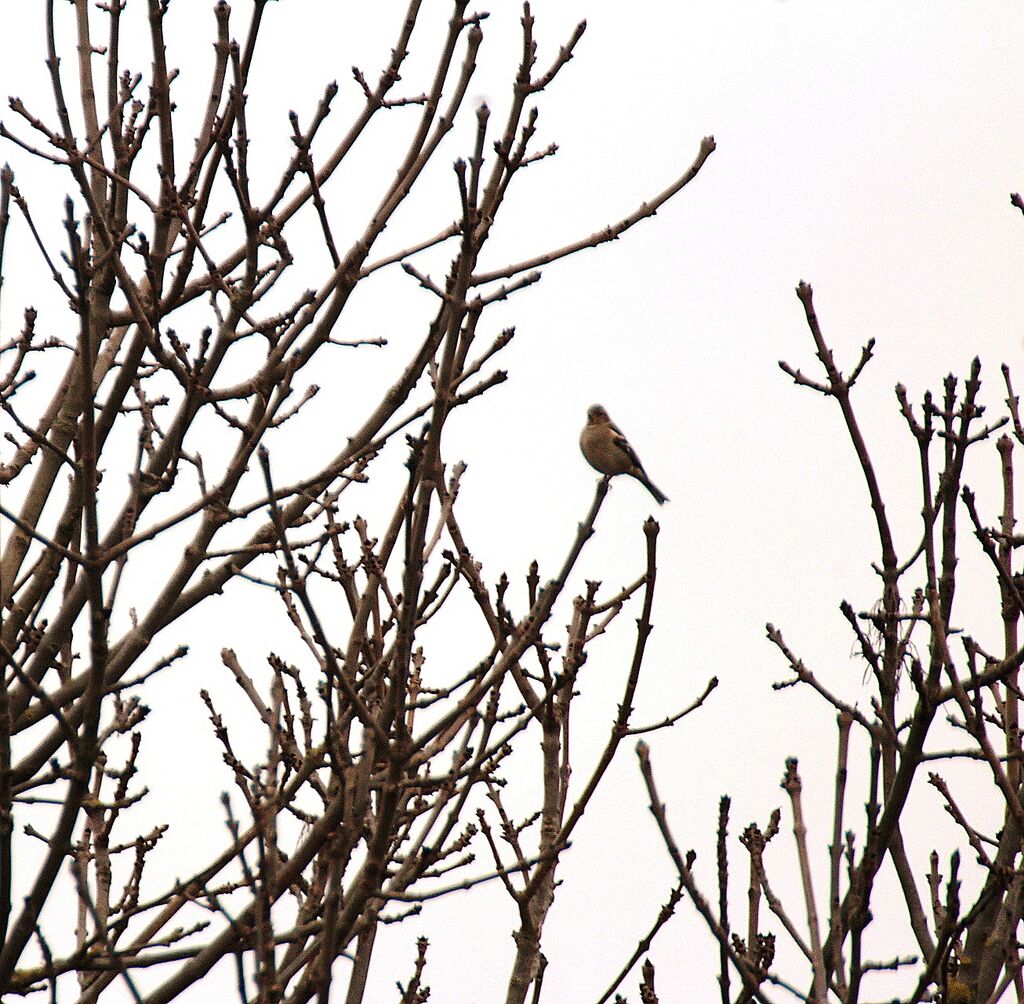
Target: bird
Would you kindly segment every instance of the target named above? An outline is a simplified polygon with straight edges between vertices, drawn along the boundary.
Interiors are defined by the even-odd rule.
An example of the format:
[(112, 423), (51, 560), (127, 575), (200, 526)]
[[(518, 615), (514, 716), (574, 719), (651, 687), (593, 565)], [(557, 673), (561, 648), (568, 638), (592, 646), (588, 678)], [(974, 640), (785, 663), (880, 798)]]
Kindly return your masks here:
[(621, 431), (611, 420), (605, 408), (598, 403), (588, 408), (586, 424), (580, 436), (580, 448), (587, 462), (600, 473), (609, 476), (626, 474), (638, 480), (650, 493), (660, 506), (669, 499), (652, 483), (632, 446)]

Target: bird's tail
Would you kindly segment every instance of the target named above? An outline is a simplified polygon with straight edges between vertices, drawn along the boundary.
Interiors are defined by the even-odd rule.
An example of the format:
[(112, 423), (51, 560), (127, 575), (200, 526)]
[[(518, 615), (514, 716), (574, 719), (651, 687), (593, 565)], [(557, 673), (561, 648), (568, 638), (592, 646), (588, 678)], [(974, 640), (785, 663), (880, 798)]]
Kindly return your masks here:
[(656, 486), (652, 483), (648, 477), (644, 476), (641, 480), (643, 484), (654, 498), (660, 506), (669, 500), (667, 496)]

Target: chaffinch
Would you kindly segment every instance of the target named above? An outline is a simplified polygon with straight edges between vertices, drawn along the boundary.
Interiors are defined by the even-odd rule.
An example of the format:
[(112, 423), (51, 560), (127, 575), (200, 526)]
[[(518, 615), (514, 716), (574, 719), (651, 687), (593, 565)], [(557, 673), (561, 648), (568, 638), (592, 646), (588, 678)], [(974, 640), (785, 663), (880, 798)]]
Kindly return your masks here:
[(621, 474), (627, 474), (642, 483), (660, 505), (669, 500), (649, 479), (636, 453), (624, 435), (612, 421), (603, 406), (595, 404), (588, 409), (586, 423), (580, 437), (580, 447), (587, 462), (600, 473), (611, 476)]

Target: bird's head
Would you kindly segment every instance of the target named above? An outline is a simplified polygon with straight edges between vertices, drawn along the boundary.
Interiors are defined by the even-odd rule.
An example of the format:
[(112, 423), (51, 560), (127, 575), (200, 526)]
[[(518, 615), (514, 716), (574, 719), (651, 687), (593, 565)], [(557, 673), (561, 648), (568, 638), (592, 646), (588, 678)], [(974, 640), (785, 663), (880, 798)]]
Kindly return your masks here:
[(604, 407), (599, 404), (594, 404), (588, 409), (587, 416), (588, 422), (592, 424), (602, 423), (606, 423), (610, 421), (609, 415)]

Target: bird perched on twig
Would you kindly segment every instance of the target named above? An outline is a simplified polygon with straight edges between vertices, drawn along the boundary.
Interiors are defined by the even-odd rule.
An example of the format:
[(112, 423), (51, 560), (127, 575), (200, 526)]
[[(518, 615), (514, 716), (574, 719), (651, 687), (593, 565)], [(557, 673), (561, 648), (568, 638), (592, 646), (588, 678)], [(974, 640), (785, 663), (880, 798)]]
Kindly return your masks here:
[(669, 500), (649, 479), (635, 451), (619, 428), (614, 424), (603, 406), (595, 404), (588, 409), (586, 423), (580, 437), (580, 448), (588, 463), (599, 472), (608, 476), (627, 474), (642, 483), (660, 505)]

